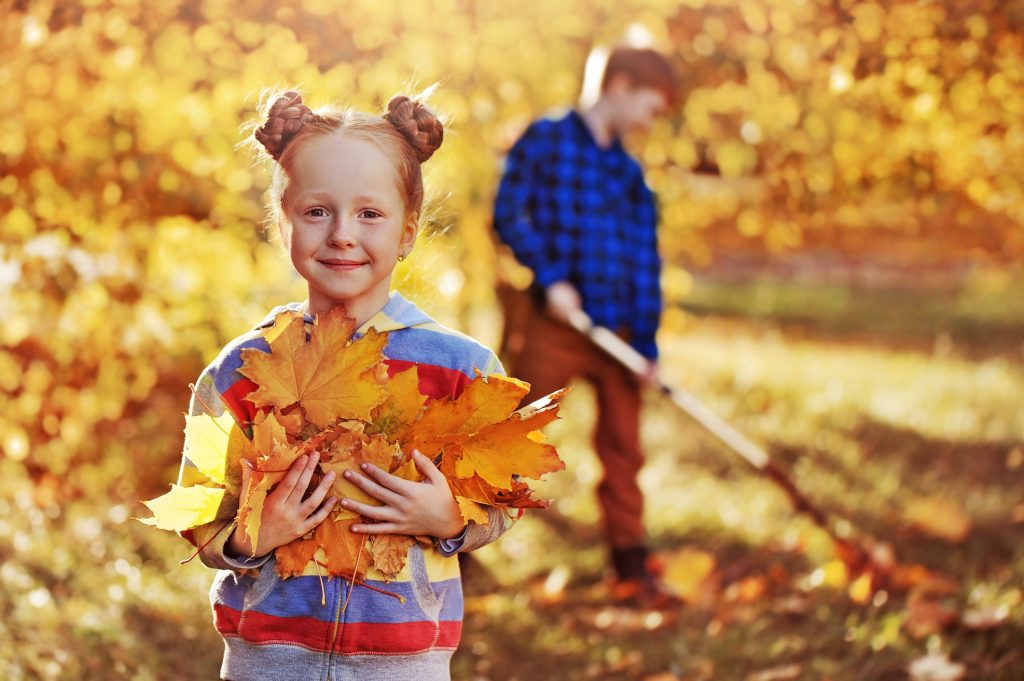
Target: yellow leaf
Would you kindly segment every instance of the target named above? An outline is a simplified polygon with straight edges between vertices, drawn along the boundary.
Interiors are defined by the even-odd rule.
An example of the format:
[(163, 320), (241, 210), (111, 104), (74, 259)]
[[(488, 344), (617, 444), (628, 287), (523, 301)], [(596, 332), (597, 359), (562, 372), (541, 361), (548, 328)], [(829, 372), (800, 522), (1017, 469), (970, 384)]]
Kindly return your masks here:
[(240, 454), (248, 440), (229, 412), (225, 411), (221, 416), (217, 417), (207, 414), (196, 416), (186, 416), (185, 439), (185, 451), (187, 457), (203, 475), (213, 482), (222, 485), (226, 485), (228, 468), (236, 463)]
[(374, 409), (370, 432), (381, 434), (393, 439), (401, 439), (401, 435), (420, 415), (427, 398), (419, 392), (418, 366), (413, 366), (390, 377), (384, 384), (386, 395), (384, 402)]
[(243, 364), (239, 372), (254, 381), (259, 387), (246, 397), (259, 407), (271, 407), (280, 410), (299, 402), (310, 421), (322, 427), (337, 420), (350, 418), (369, 420), (371, 412), (384, 398), (384, 389), (373, 380), (364, 380), (363, 375), (381, 361), (388, 335), (371, 330), (361, 339), (350, 342), (356, 323), (345, 315), (344, 309), (336, 308), (317, 317), (307, 343), (305, 324), (300, 316), (291, 316), (284, 328), (269, 343), (271, 353), (249, 348), (242, 350)]
[(718, 587), (715, 583), (715, 558), (713, 554), (688, 547), (684, 547), (664, 556), (663, 560), (664, 564), (663, 579), (666, 584), (674, 593), (688, 602), (695, 603), (701, 600), (708, 592), (712, 592)]
[(455, 498), (459, 506), (460, 512), (463, 518), (467, 523), (473, 521), (480, 525), (487, 525), (489, 521), (488, 513), (476, 502), (461, 496), (456, 496)]
[(164, 530), (183, 531), (210, 522), (216, 518), (217, 512), (225, 493), (224, 488), (212, 488), (199, 485), (187, 487), (172, 484), (170, 492), (157, 498), (143, 502), (154, 514), (154, 518), (138, 519), (144, 523)]

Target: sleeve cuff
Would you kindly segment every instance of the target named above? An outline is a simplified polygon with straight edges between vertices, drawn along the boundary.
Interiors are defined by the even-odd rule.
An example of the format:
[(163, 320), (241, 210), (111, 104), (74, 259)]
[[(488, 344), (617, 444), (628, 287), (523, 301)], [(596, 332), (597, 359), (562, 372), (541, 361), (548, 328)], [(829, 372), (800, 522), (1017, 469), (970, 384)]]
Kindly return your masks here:
[(265, 564), (273, 554), (273, 551), (263, 556), (254, 558), (237, 557), (227, 553), (227, 545), (228, 540), (233, 533), (237, 523), (232, 523), (229, 527), (216, 538), (214, 542), (214, 546), (208, 547), (215, 550), (219, 555), (225, 565), (234, 570), (242, 570), (258, 568)]
[(444, 557), (449, 557), (458, 553), (465, 543), (466, 536), (469, 529), (469, 522), (458, 536), (446, 539), (440, 539), (437, 543), (437, 549)]

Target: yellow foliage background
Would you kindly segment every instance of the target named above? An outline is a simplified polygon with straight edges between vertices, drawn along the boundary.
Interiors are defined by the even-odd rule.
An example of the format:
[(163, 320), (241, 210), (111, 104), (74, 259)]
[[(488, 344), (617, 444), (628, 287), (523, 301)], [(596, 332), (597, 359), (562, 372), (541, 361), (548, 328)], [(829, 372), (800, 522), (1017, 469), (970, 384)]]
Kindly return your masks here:
[[(0, 583), (0, 659), (13, 659), (28, 676), (69, 678), (107, 669), (145, 679), (172, 673), (149, 646), (121, 636), (123, 627), (144, 627), (153, 605), (194, 635), (206, 615), (175, 604), (176, 594), (202, 583), (203, 574), (170, 566), (181, 545), (144, 537), (127, 520), (175, 477), (188, 384), (227, 339), (246, 329), (273, 304), (303, 296), (301, 283), (260, 229), (267, 176), (240, 144), (263, 87), (300, 86), (311, 105), (336, 102), (376, 111), (394, 94), (441, 83), (432, 104), (451, 117), (446, 143), (427, 171), (433, 198), (427, 238), (401, 274), (401, 285), (444, 319), (485, 336), (495, 323), (492, 288), (497, 261), (487, 225), (503, 152), (532, 118), (575, 101), (589, 48), (640, 31), (673, 56), (683, 83), (684, 104), (644, 140), (631, 140), (661, 201), (669, 303), (678, 304), (687, 293), (682, 268), (709, 263), (722, 248), (765, 254), (828, 245), (848, 253), (886, 252), (909, 260), (1013, 262), (1024, 256), (1024, 11), (1016, 2), (869, 2), (846, 0), (563, 0), (402, 2), (99, 0), (71, 2), (3, 2), (0, 19), (0, 361)], [(86, 640), (87, 656), (62, 653), (72, 639)], [(174, 573), (152, 592), (143, 577)], [(45, 632), (46, 646), (31, 642), (30, 631)], [(100, 565), (85, 577), (82, 564)]]

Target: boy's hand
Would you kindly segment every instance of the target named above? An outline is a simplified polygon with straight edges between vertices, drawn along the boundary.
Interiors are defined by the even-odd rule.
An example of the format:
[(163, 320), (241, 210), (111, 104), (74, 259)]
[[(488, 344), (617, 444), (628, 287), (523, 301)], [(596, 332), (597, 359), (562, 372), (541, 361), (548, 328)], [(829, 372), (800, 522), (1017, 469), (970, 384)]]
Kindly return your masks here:
[[(307, 533), (324, 521), (337, 501), (335, 497), (323, 501), (336, 477), (333, 472), (327, 473), (316, 488), (307, 495), (310, 482), (319, 459), (319, 452), (300, 456), (292, 464), (287, 474), (268, 494), (263, 506), (257, 540), (255, 548), (241, 525), (237, 526), (228, 543), (228, 550), (236, 555), (261, 556)], [(250, 485), (252, 469), (248, 461), (244, 461), (242, 467), (241, 499), (245, 499)]]
[(414, 482), (397, 477), (371, 464), (365, 463), (360, 466), (364, 475), (352, 470), (345, 471), (344, 476), (367, 494), (382, 502), (384, 506), (373, 506), (345, 498), (341, 502), (343, 507), (378, 522), (353, 525), (351, 531), (369, 534), (431, 535), (441, 540), (458, 536), (464, 529), (465, 523), (445, 477), (429, 458), (414, 450), (413, 459), (417, 467), (426, 477), (422, 482)]
[(569, 322), (573, 312), (577, 312), (582, 309), (582, 299), (576, 288), (567, 281), (559, 281), (549, 286), (546, 290), (546, 301), (548, 310), (555, 318), (564, 322)]

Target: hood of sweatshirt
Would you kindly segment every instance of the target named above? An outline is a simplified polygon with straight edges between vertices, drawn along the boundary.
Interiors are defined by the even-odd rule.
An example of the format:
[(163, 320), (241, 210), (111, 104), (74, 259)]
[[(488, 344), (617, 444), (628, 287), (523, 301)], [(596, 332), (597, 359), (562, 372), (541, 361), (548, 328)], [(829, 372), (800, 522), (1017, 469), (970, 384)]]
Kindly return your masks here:
[[(371, 328), (375, 328), (379, 332), (384, 332), (434, 323), (432, 319), (398, 292), (394, 291), (390, 295), (388, 302), (357, 329), (355, 337), (361, 337)], [(274, 307), (255, 329), (261, 329), (271, 326), (276, 316), (282, 312), (287, 311), (301, 312), (304, 306), (303, 302), (293, 302), (287, 304)], [(315, 320), (310, 313), (303, 313), (306, 323), (311, 323)]]

